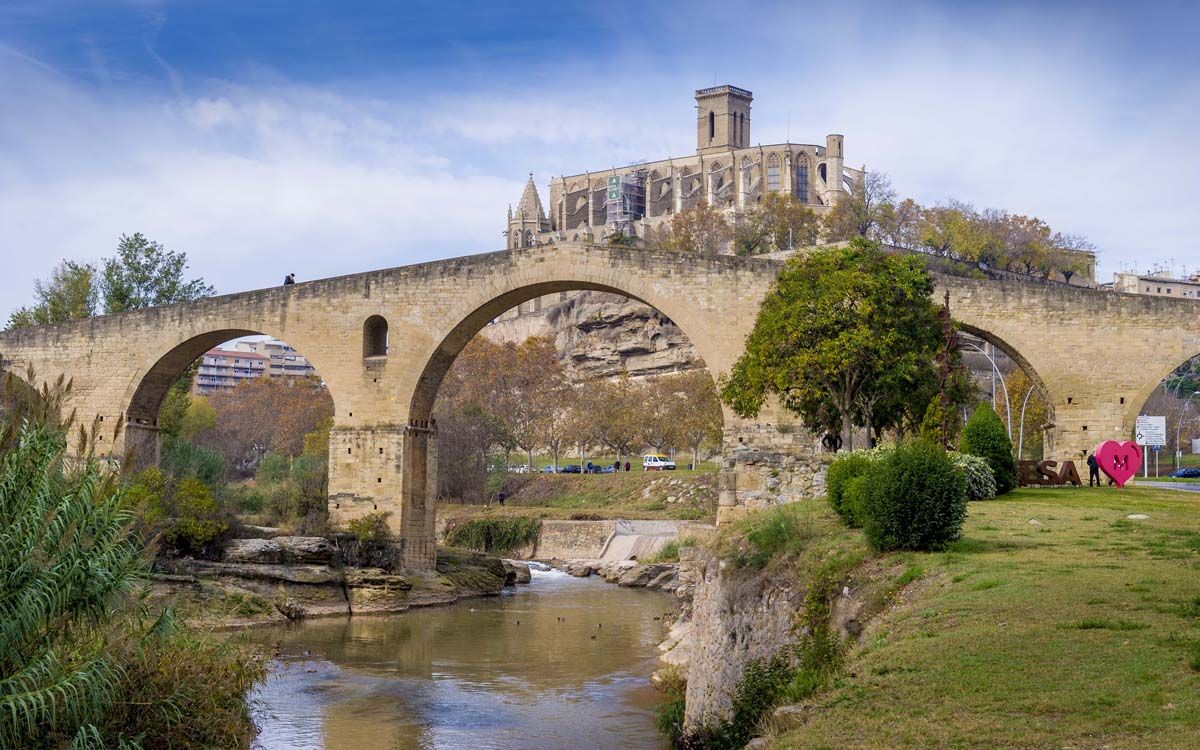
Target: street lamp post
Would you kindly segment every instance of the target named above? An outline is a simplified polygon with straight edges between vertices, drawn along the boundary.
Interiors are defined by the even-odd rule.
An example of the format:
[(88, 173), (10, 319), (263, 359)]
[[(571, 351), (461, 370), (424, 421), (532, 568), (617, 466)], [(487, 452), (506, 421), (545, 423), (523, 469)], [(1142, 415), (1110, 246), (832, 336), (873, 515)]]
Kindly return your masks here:
[[(1007, 426), (1007, 432), (1011, 441), (1012, 428), (1011, 408), (1007, 386), (1003, 375), (999, 370), (997, 363), (991, 354), (985, 349), (970, 341), (966, 341), (959, 344), (970, 347), (976, 351), (982, 353), (988, 360), (992, 368), (992, 376), (994, 385), (996, 377), (999, 377), (1000, 383), (1006, 406)], [(995, 394), (993, 384), (993, 407), (995, 406)]]
[(1200, 391), (1195, 391), (1188, 395), (1177, 422), (1175, 461), (1175, 469), (1178, 470), (1181, 464), (1182, 454), (1180, 439), (1182, 422), (1184, 417), (1193, 397), (1200, 395)]

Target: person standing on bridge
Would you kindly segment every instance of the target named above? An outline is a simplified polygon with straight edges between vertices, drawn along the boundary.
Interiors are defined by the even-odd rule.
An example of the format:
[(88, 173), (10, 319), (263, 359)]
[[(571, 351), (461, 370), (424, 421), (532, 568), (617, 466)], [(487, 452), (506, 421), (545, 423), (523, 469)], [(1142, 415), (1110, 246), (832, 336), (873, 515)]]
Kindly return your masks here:
[(1101, 481), (1099, 471), (1099, 463), (1093, 451), (1087, 455), (1087, 464), (1089, 468), (1089, 487), (1096, 486), (1101, 486)]
[(295, 273), (289, 273), (285, 278), (283, 285), (291, 285), (295, 284)]

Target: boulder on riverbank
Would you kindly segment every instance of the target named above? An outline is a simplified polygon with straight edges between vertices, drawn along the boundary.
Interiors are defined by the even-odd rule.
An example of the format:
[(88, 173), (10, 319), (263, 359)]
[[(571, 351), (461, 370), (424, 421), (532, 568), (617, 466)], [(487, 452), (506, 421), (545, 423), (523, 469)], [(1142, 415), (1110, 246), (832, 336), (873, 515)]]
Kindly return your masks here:
[(258, 538), (234, 539), (229, 541), (222, 556), (222, 562), (238, 564), (304, 564), (331, 565), (336, 561), (337, 548), (327, 540), (321, 537), (279, 536), (268, 539)]
[(606, 582), (629, 588), (634, 587), (670, 591), (674, 591), (678, 584), (679, 565), (672, 563), (658, 563), (641, 565), (632, 560), (611, 561), (589, 560), (569, 560), (558, 562), (558, 568), (575, 577), (586, 577), (595, 574), (603, 578)]
[(520, 561), (505, 559), (502, 562), (504, 566), (506, 575), (505, 585), (527, 584), (531, 583), (532, 577), (530, 568), (527, 563)]

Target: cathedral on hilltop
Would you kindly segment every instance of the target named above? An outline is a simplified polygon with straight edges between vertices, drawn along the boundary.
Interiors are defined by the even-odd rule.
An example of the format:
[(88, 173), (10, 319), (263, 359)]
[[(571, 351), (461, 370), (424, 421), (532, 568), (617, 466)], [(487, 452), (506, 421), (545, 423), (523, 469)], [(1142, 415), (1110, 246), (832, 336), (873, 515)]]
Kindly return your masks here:
[[(823, 145), (788, 143), (752, 146), (750, 135), (752, 92), (727, 85), (696, 90), (696, 153), (622, 167), (553, 178), (550, 183), (548, 208), (543, 204), (531, 174), (516, 209), (509, 207), (506, 234), (508, 250), (516, 250), (557, 241), (608, 241), (616, 233), (645, 243), (666, 227), (674, 215), (705, 202), (733, 216), (759, 203), (767, 192), (787, 194), (819, 213), (826, 211), (863, 179), (863, 171), (844, 167), (843, 135), (828, 134)], [(639, 378), (702, 367), (703, 362), (681, 331), (657, 310), (617, 295), (591, 291), (554, 293), (524, 302), (485, 326), (483, 334), (495, 341), (520, 343), (530, 336), (550, 336), (572, 375), (582, 379), (609, 377), (625, 372)]]
[(695, 91), (697, 148), (695, 154), (553, 178), (549, 186), (549, 206), (544, 208), (531, 174), (515, 211), (509, 208), (506, 232), (507, 249), (519, 249), (557, 240), (602, 241), (615, 234), (646, 240), (677, 213), (704, 203), (731, 213), (753, 206), (768, 192), (786, 193), (818, 212), (826, 211), (863, 178), (863, 171), (844, 167), (843, 135), (827, 134), (824, 145), (786, 143), (751, 146), (750, 132), (752, 92), (724, 84)]

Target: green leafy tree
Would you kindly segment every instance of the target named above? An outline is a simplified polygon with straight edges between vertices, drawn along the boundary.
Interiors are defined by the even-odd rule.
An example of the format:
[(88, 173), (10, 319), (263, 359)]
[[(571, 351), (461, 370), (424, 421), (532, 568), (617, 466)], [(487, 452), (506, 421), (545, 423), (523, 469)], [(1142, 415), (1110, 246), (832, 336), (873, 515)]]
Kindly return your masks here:
[(92, 265), (63, 260), (53, 271), (49, 281), (35, 280), (35, 304), (31, 307), (23, 307), (12, 313), (7, 326), (9, 330), (34, 325), (59, 323), (90, 317), (96, 313), (99, 291), (96, 269)]
[(1003, 423), (990, 404), (982, 401), (964, 427), (960, 448), (961, 452), (983, 458), (990, 464), (995, 475), (998, 496), (1004, 494), (1012, 490), (1016, 485), (1016, 468), (1013, 456), (1013, 446)]
[(936, 308), (931, 301), (932, 281), (918, 258), (884, 254), (875, 243), (856, 238), (848, 247), (828, 248), (789, 260), (763, 303), (744, 352), (721, 387), (721, 397), (739, 416), (756, 416), (769, 396), (777, 396), (784, 408), (798, 415), (809, 429), (821, 430), (836, 426), (848, 448), (854, 417), (864, 394), (882, 399), (887, 389), (908, 389), (910, 380), (929, 367), (941, 335)]
[(104, 260), (100, 283), (104, 298), (104, 309), (108, 314), (179, 302), (191, 301), (212, 295), (215, 290), (200, 278), (185, 280), (184, 275), (187, 265), (186, 253), (166, 250), (160, 243), (149, 240), (139, 233), (130, 236), (122, 235), (115, 256)]

